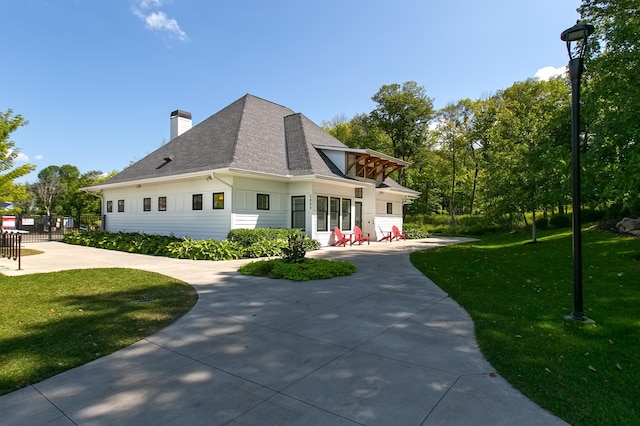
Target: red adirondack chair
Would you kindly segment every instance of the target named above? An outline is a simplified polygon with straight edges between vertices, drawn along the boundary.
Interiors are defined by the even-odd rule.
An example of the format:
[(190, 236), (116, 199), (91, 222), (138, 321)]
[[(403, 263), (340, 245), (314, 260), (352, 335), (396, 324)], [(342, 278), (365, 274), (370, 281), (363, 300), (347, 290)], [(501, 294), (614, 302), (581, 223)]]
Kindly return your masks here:
[(397, 226), (393, 225), (391, 231), (386, 233), (385, 234), (379, 241), (379, 242), (387, 240), (390, 242), (394, 240), (399, 240), (401, 239), (406, 240), (406, 233), (404, 232), (400, 232), (399, 228)]
[(341, 245), (345, 247), (347, 246), (345, 245), (351, 241), (350, 235), (349, 237), (343, 236), (343, 235), (338, 227), (334, 227), (334, 233), (335, 239), (333, 243), (330, 245), (335, 246), (339, 246)]
[(366, 241), (369, 246), (370, 243), (370, 233), (368, 233), (364, 234), (359, 226), (354, 226), (354, 230), (350, 244), (351, 246), (355, 243), (361, 244)]
[(393, 227), (392, 225), (392, 236), (390, 240), (391, 241), (392, 239), (399, 240), (401, 239), (406, 240), (406, 232), (400, 232), (398, 227), (394, 225)]

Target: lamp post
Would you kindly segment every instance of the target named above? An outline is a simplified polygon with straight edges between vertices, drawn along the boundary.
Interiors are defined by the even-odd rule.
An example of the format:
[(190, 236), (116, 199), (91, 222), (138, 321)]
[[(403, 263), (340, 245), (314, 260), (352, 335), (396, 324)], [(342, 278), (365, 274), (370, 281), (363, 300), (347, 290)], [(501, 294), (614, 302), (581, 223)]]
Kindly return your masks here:
[[(568, 318), (584, 322), (590, 320), (583, 314), (582, 269), (581, 209), (581, 191), (580, 176), (581, 172), (580, 159), (579, 127), (580, 113), (580, 84), (583, 68), (583, 60), (586, 49), (587, 37), (594, 33), (594, 26), (589, 24), (582, 24), (578, 22), (574, 26), (561, 33), (561, 40), (566, 42), (569, 58), (569, 73), (572, 89), (572, 142), (571, 146), (572, 154), (572, 203), (573, 263), (574, 299), (574, 310)], [(578, 48), (572, 51), (570, 43), (580, 41)]]

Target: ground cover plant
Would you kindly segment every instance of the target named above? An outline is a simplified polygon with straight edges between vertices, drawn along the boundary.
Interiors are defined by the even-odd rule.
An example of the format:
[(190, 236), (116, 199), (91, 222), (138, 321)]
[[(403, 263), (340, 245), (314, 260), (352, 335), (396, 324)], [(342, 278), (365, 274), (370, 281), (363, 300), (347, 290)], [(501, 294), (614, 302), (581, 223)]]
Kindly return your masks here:
[(187, 312), (195, 303), (197, 296), (193, 288), (175, 279), (146, 271), (113, 268), (69, 271), (13, 277), (0, 276), (0, 391), (0, 395), (39, 381), (74, 367), (116, 351), (144, 338), (165, 327)]
[(595, 320), (596, 324), (587, 324), (565, 319), (573, 310), (572, 247), (570, 230), (540, 231), (537, 244), (525, 244), (530, 241), (529, 233), (483, 237), (480, 241), (414, 253), (410, 256), (412, 263), (466, 309), (474, 320), (478, 341), (483, 353), (500, 374), (531, 399), (573, 425), (636, 424), (640, 415), (640, 293), (640, 240), (613, 234), (593, 228), (583, 231), (583, 282), (585, 314)]
[(351, 275), (356, 271), (356, 267), (352, 263), (344, 261), (332, 261), (323, 259), (309, 258), (303, 260), (295, 263), (282, 259), (263, 260), (251, 262), (240, 267), (239, 272), (244, 275), (261, 276), (277, 279), (287, 279), (295, 281), (302, 281), (324, 279), (329, 279), (334, 277)]

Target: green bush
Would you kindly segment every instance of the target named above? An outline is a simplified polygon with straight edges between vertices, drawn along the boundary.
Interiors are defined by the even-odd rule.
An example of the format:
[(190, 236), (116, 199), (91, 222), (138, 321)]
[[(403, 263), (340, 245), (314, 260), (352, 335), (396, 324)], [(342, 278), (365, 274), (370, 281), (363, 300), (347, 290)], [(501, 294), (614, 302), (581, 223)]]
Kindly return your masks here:
[(535, 221), (536, 229), (544, 230), (548, 229), (549, 225), (549, 219), (545, 217), (540, 217), (542, 218), (537, 218)]
[(572, 220), (570, 216), (568, 215), (563, 215), (557, 214), (559, 215), (553, 215), (549, 220), (549, 225), (556, 229), (567, 228), (572, 226)]
[(427, 238), (431, 237), (431, 234), (427, 231), (420, 228), (406, 228), (405, 226), (404, 232), (406, 233), (407, 239), (418, 239)]
[[(288, 246), (288, 239), (290, 235), (302, 235), (298, 229), (258, 229), (250, 230), (242, 229), (229, 232), (234, 235), (234, 239), (221, 241), (213, 240), (198, 240), (169, 236), (135, 233), (95, 231), (77, 232), (65, 234), (62, 241), (66, 243), (127, 252), (186, 259), (227, 260), (236, 259), (243, 257), (271, 257), (284, 255), (282, 249)], [(303, 242), (304, 251), (316, 250), (320, 248), (320, 242), (304, 237)]]
[(306, 250), (304, 244), (304, 240), (306, 237), (300, 232), (294, 234), (290, 234), (288, 238), (288, 244), (282, 248), (282, 256), (285, 261), (291, 263), (300, 263), (304, 261), (306, 253)]
[[(286, 241), (282, 239), (274, 240), (270, 240), (262, 239), (264, 240), (259, 240), (251, 244), (250, 246), (243, 248), (243, 257), (253, 258), (266, 257), (280, 256), (282, 253), (282, 248), (286, 245)], [(238, 246), (243, 247), (240, 243), (235, 242)]]
[(225, 240), (224, 241), (210, 240), (194, 240), (186, 238), (183, 241), (170, 243), (167, 248), (170, 257), (183, 259), (202, 260), (232, 260), (240, 258), (243, 251), (242, 247), (237, 243)]
[(328, 279), (339, 276), (349, 276), (358, 269), (352, 263), (344, 261), (331, 261), (323, 259), (304, 258), (302, 262), (296, 263), (291, 263), (281, 259), (264, 260), (248, 263), (239, 268), (239, 272), (244, 275), (259, 276), (264, 276), (277, 279), (287, 279), (295, 281), (302, 281), (324, 279)]
[(293, 232), (301, 232), (296, 229), (270, 228), (256, 228), (254, 229), (233, 229), (228, 232), (227, 236), (227, 240), (235, 242), (244, 247), (248, 247), (257, 242), (265, 240), (282, 240), (286, 241), (289, 235)]

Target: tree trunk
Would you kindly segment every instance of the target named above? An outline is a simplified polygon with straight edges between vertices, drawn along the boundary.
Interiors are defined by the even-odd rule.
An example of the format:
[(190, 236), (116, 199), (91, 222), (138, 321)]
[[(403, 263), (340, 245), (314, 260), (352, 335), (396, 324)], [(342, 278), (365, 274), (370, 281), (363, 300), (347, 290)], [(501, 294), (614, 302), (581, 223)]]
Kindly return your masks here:
[(536, 209), (533, 209), (532, 214), (532, 243), (537, 243), (536, 226)]

